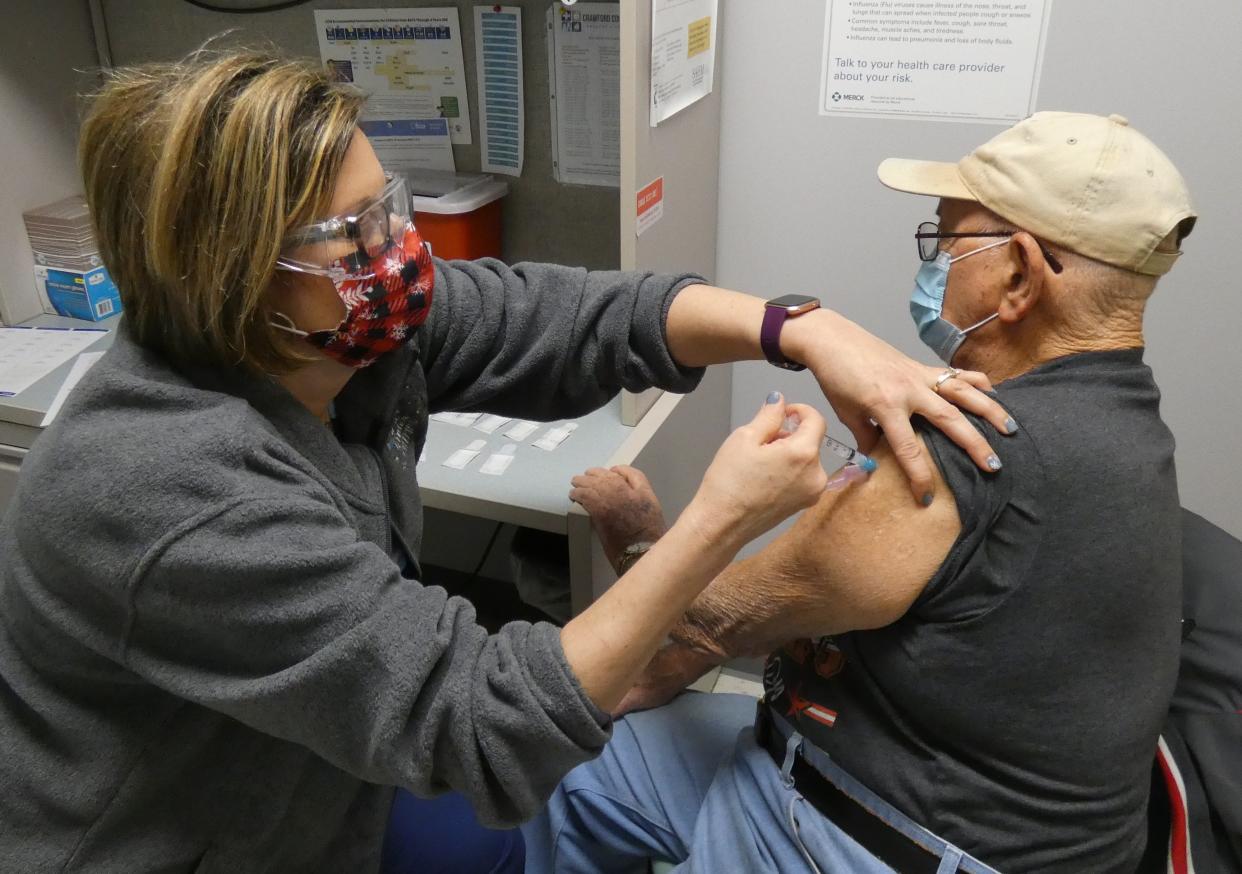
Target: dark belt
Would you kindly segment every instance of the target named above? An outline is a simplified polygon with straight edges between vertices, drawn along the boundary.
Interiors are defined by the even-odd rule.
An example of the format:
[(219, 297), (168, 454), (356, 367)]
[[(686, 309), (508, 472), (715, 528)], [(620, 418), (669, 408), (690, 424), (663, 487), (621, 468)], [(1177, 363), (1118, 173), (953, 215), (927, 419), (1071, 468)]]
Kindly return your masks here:
[[(940, 864), (940, 857), (890, 826), (842, 791), (797, 755), (791, 771), (794, 786), (808, 803), (871, 854), (900, 874), (936, 874)], [(768, 706), (761, 701), (757, 709), (755, 724), (755, 740), (770, 754), (779, 768), (783, 766), (786, 753), (785, 742), (773, 726)]]

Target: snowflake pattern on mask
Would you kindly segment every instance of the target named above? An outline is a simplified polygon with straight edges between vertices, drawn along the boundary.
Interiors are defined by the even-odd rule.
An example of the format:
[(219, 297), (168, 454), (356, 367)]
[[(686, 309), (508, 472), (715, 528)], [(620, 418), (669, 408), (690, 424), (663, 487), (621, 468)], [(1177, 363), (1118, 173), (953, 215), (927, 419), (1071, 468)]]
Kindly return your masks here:
[(337, 286), (338, 293), (350, 312), (366, 302), (366, 294), (369, 288), (360, 282), (352, 282), (345, 280)]

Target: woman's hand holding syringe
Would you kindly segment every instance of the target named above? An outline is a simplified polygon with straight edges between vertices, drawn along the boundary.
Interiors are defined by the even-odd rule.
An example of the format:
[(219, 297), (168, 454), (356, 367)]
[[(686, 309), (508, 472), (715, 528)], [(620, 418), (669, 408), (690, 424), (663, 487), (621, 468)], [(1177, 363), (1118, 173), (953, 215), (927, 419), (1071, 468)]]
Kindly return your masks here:
[[(825, 487), (826, 491), (839, 490), (853, 482), (865, 480), (876, 468), (877, 464), (872, 458), (825, 434), (824, 441), (829, 450), (846, 460), (846, 464), (830, 477)], [(796, 412), (786, 417), (781, 433), (788, 433), (796, 430), (799, 422)]]

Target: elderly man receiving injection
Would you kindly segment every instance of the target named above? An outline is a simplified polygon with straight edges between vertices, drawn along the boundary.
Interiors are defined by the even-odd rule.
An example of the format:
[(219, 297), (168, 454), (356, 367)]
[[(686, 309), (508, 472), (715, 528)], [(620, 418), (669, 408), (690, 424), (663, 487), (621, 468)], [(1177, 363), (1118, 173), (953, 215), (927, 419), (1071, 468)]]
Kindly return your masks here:
[[(921, 224), (916, 235), (921, 264), (909, 306), (920, 336), (947, 364), (939, 385), (955, 382), (958, 367), (982, 370), (1022, 429), (1002, 446), (1003, 468), (990, 478), (933, 428), (915, 424), (936, 462), (935, 500), (925, 511), (913, 506), (890, 449), (882, 442), (872, 454), (879, 467), (866, 479), (829, 492), (784, 535), (756, 555), (732, 565), (699, 597), (620, 710), (659, 706), (712, 666), (732, 657), (767, 654), (764, 702), (728, 695), (689, 695), (621, 720), (603, 757), (570, 773), (539, 820), (527, 828), (529, 871), (641, 871), (646, 857), (686, 862), (686, 871), (1134, 871), (1147, 843), (1146, 814), (1153, 757), (1178, 669), (1180, 598), (1179, 508), (1171, 434), (1160, 418), (1158, 390), (1144, 361), (1143, 313), (1158, 278), (1172, 267), (1195, 217), (1183, 179), (1166, 156), (1122, 118), (1042, 112), (1002, 133), (956, 164), (888, 160), (878, 173), (889, 188), (938, 197), (938, 222)], [(594, 470), (576, 480), (573, 496), (591, 512), (608, 550), (619, 557), (661, 533), (660, 508), (641, 473)]]

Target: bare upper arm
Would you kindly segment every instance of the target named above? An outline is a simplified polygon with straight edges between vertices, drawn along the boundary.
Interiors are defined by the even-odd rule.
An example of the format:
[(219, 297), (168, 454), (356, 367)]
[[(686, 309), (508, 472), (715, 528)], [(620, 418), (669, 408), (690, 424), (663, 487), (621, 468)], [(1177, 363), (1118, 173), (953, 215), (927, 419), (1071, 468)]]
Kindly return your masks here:
[(954, 498), (938, 468), (933, 465), (934, 499), (929, 507), (918, 506), (911, 498), (907, 481), (887, 443), (882, 441), (872, 454), (879, 466), (869, 479), (838, 492), (826, 492), (816, 505), (805, 512), (790, 530), (765, 550), (769, 561), (780, 567), (789, 584), (801, 588), (803, 609), (794, 620), (799, 627), (790, 637), (844, 632), (850, 630), (881, 627), (897, 620), (909, 609), (944, 560), (961, 530)]

